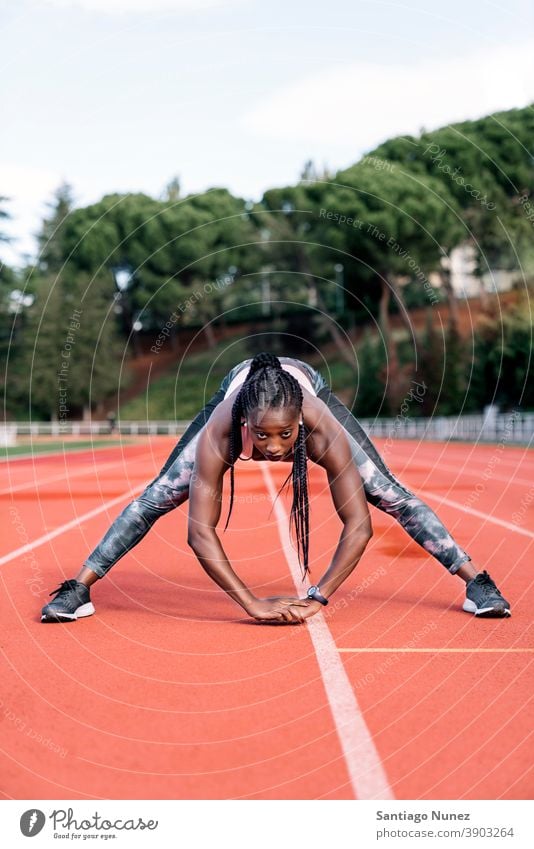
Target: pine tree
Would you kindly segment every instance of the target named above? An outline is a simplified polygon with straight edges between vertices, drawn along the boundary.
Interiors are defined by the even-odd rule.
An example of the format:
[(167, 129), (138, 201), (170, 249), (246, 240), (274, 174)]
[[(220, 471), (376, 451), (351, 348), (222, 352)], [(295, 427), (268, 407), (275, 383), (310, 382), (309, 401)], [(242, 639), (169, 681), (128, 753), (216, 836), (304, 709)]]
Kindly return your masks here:
[(119, 390), (119, 382), (127, 382), (128, 372), (123, 363), (124, 344), (120, 342), (113, 307), (112, 283), (105, 277), (95, 278), (77, 273), (74, 278), (68, 270), (54, 279), (41, 277), (35, 302), (30, 311), (26, 337), (33, 342), (26, 345), (24, 356), (24, 370), (13, 389), (20, 404), (24, 405), (32, 416), (36, 415), (61, 422), (88, 416), (90, 412), (99, 409), (107, 397)]
[(74, 207), (72, 187), (65, 181), (58, 188), (54, 194), (52, 202), (47, 204), (50, 211), (49, 217), (43, 220), (41, 231), (38, 237), (40, 252), (39, 259), (41, 268), (48, 273), (58, 273), (68, 258), (66, 248), (63, 242), (63, 238), (66, 221)]

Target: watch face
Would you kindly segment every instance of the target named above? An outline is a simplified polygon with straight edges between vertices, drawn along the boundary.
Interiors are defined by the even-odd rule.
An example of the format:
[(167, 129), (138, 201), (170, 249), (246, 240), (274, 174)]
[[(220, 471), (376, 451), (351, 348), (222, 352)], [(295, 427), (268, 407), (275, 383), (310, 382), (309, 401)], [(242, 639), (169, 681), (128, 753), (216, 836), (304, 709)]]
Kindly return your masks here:
[(315, 586), (312, 586), (308, 589), (307, 594), (309, 596), (313, 596), (317, 589), (317, 586), (313, 585)]

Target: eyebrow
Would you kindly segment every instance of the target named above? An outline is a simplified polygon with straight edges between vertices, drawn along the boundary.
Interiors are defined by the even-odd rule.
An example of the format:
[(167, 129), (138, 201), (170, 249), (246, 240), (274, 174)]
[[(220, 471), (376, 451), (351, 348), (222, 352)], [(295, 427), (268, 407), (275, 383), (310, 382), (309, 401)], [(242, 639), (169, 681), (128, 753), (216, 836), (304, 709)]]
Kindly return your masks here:
[[(282, 432), (293, 428), (293, 424), (291, 423), (286, 426), (284, 426), (277, 429)], [(253, 429), (256, 430), (262, 431), (262, 432), (266, 430), (266, 428), (262, 427), (259, 425), (253, 425)], [(275, 429), (277, 428), (268, 428), (271, 429)]]

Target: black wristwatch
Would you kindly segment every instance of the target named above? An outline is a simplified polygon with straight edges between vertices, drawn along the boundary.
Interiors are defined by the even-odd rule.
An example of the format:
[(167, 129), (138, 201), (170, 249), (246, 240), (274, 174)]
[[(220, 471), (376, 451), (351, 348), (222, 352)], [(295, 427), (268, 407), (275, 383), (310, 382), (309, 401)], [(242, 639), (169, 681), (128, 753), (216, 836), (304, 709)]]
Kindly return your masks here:
[(307, 597), (311, 599), (315, 600), (319, 602), (325, 606), (329, 604), (328, 600), (320, 592), (318, 586), (314, 585), (307, 590)]

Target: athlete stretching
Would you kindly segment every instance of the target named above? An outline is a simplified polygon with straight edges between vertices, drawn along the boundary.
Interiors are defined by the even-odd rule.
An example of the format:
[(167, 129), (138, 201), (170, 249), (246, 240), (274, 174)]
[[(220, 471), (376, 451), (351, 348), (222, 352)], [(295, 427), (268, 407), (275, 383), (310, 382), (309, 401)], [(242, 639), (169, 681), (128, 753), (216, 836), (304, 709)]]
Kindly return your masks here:
[[(223, 380), (219, 390), (189, 426), (158, 475), (137, 499), (126, 507), (85, 562), (76, 578), (65, 581), (51, 593), (56, 598), (42, 609), (42, 622), (67, 622), (95, 613), (88, 588), (141, 540), (158, 518), (189, 499), (188, 542), (208, 575), (251, 616), (260, 621), (300, 622), (317, 613), (357, 565), (372, 534), (367, 502), (394, 517), (417, 543), (433, 556), (452, 574), (456, 574), (466, 582), (466, 599), (462, 609), (480, 616), (510, 616), (510, 607), (486, 571), (480, 572), (450, 535), (434, 512), (395, 478), (353, 415), (332, 393), (321, 374), (301, 360), (264, 353), (236, 365)], [(231, 469), (231, 497), (226, 527), (231, 514), (234, 492), (234, 465), (237, 459), (292, 462), (293, 501), (291, 515), (301, 566), (308, 572), (308, 540), (309, 536), (307, 470), (307, 459), (325, 468), (334, 506), (344, 526), (331, 562), (319, 583), (308, 590), (306, 598), (257, 598), (232, 569), (215, 530), (221, 513), (223, 475)]]

